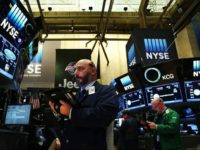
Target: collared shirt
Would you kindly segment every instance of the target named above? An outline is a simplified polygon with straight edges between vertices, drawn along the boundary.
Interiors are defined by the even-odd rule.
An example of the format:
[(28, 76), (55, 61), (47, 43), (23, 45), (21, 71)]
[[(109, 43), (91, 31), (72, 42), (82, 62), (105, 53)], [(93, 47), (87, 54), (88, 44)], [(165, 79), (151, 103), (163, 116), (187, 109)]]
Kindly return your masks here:
[(88, 91), (91, 86), (93, 86), (96, 81), (97, 80), (93, 81), (85, 85), (81, 86), (80, 85), (80, 90), (83, 91), (84, 90)]
[[(97, 80), (93, 81), (85, 85), (81, 86), (80, 85), (80, 90), (83, 91), (84, 90), (88, 91), (91, 86), (93, 86), (96, 81)], [(72, 109), (71, 107), (69, 115), (69, 119), (71, 119), (71, 115), (73, 107)]]

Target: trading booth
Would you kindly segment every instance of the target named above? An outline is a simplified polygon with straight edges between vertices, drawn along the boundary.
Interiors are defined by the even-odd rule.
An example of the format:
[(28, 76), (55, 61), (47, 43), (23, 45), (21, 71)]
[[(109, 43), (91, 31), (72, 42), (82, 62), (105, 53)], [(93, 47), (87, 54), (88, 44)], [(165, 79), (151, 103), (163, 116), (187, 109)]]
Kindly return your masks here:
[[(173, 41), (173, 34), (171, 30), (137, 29), (133, 33), (127, 43), (126, 48), (128, 72), (113, 79), (112, 84), (116, 89), (117, 94), (119, 95), (120, 109), (117, 117), (114, 122), (114, 144), (117, 145), (117, 133), (122, 123), (122, 110), (128, 110), (140, 120), (150, 120), (154, 117), (155, 113), (151, 111), (151, 100), (156, 97), (161, 97), (167, 106), (174, 109), (180, 114), (181, 120), (180, 125), (181, 129), (180, 131), (183, 142), (186, 148), (196, 149), (199, 144), (200, 138), (200, 57), (178, 59), (175, 45)], [(0, 150), (47, 150), (52, 141), (52, 136), (51, 127), (58, 126), (58, 120), (53, 115), (49, 107), (48, 102), (51, 94), (55, 96), (57, 100), (67, 93), (59, 89), (41, 88), (36, 89), (32, 88), (25, 90), (20, 89), (20, 85), (23, 79), (25, 69), (34, 57), (38, 51), (38, 43), (40, 39), (41, 22), (37, 18), (33, 19), (24, 7), (19, 0), (0, 0)], [(152, 135), (141, 125), (139, 128), (139, 135), (140, 149), (149, 150), (153, 149)], [(73, 100), (73, 95), (69, 89), (64, 89), (68, 94), (71, 104), (76, 104)], [(76, 86), (76, 82), (69, 81), (69, 86)], [(61, 78), (57, 85), (60, 85), (64, 78)], [(72, 66), (67, 66), (63, 63), (66, 70)], [(65, 78), (63, 84), (68, 84)], [(89, 49), (86, 54), (91, 54)], [(72, 57), (76, 57), (75, 51)], [(56, 70), (58, 75), (60, 70)], [(64, 56), (64, 53), (59, 54)]]
[[(145, 120), (152, 120), (154, 115), (151, 111), (151, 100), (157, 96), (161, 97), (167, 106), (176, 110), (180, 114), (181, 118), (181, 124), (180, 122), (182, 140), (186, 148), (196, 148), (198, 144), (200, 128), (200, 106), (199, 108), (200, 100), (200, 76), (199, 74), (200, 58), (189, 58), (183, 59), (172, 60), (144, 67), (140, 65), (135, 67), (134, 65), (129, 72), (117, 78), (113, 82), (120, 96), (120, 102), (122, 110), (128, 110), (141, 119), (142, 118)], [(140, 142), (144, 149), (152, 149), (153, 147), (151, 135), (147, 132), (145, 130), (141, 125), (140, 129)], [(115, 120), (115, 134), (117, 134), (117, 128), (119, 128), (122, 122), (120, 117)]]

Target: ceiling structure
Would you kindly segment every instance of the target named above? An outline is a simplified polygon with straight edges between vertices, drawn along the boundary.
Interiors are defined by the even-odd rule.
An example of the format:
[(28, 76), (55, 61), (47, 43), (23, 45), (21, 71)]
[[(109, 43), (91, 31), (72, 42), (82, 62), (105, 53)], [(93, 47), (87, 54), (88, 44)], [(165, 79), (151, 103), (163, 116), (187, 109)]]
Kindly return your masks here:
[[(109, 64), (109, 60), (104, 47), (103, 42), (107, 43), (108, 40), (129, 40), (127, 39), (111, 39), (105, 38), (105, 34), (131, 34), (134, 28), (172, 28), (175, 35), (186, 25), (190, 22), (193, 15), (198, 11), (200, 11), (200, 0), (20, 0), (32, 17), (39, 19), (35, 19), (37, 25), (41, 27), (40, 38), (41, 41), (50, 40), (87, 40), (86, 45), (92, 41), (95, 41), (91, 50), (93, 51), (98, 42), (101, 47), (107, 61), (107, 65)], [(67, 38), (63, 39), (63, 38), (57, 39), (47, 38), (49, 34), (93, 34), (97, 35), (92, 39), (84, 38), (85, 39)], [(43, 37), (42, 34), (47, 34)]]
[(157, 28), (172, 28), (175, 32), (179, 30), (191, 16), (193, 14), (199, 9), (200, 1), (198, 0), (106, 0), (41, 0), (21, 0), (22, 3), (33, 17), (41, 17), (42, 26), (43, 30), (42, 32), (46, 34), (75, 34), (90, 33), (101, 34), (105, 35), (105, 33), (125, 34), (129, 34), (132, 32), (133, 28), (140, 27), (144, 28), (148, 27)]

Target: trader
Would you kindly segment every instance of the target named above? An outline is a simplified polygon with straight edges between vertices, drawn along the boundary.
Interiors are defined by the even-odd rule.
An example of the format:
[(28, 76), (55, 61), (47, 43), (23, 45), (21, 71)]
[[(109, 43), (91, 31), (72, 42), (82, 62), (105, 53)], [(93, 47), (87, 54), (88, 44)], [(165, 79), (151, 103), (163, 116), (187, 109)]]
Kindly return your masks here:
[[(102, 85), (96, 81), (97, 79), (97, 73), (96, 68), (94, 64), (91, 60), (85, 59), (80, 59), (75, 65), (75, 71), (74, 76), (79, 84), (80, 88), (79, 92), (77, 94), (77, 98), (80, 103), (79, 107), (74, 107), (68, 103), (67, 103), (60, 99), (61, 106), (60, 107), (60, 114), (61, 114), (70, 118), (66, 122), (65, 120), (64, 126), (61, 132), (62, 133), (61, 140), (61, 149), (64, 150), (107, 150), (106, 137), (106, 129), (108, 126), (114, 119), (118, 111), (118, 98), (114, 88), (106, 85)], [(55, 112), (52, 102), (49, 102), (51, 109)]]
[(182, 150), (184, 149), (181, 141), (180, 134), (180, 119), (179, 114), (175, 111), (169, 108), (167, 108), (160, 97), (156, 97), (156, 98), (152, 100), (151, 105), (152, 103), (152, 109), (154, 109), (157, 113), (156, 117), (154, 118), (154, 122), (147, 121), (149, 127), (154, 130), (154, 141), (155, 149), (158, 150)]
[(119, 150), (138, 150), (138, 129), (139, 127), (138, 122), (135, 116), (134, 116), (127, 110), (125, 110), (121, 113), (123, 113), (123, 119), (124, 119), (120, 128), (119, 129)]

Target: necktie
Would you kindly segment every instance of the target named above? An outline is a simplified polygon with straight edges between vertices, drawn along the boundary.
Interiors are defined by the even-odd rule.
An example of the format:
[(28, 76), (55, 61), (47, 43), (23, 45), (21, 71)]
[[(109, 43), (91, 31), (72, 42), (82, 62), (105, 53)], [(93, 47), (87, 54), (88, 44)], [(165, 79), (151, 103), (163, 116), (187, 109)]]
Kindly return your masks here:
[(81, 90), (78, 95), (78, 99), (80, 103), (82, 100), (83, 100), (86, 95), (86, 90), (84, 89), (85, 90)]

